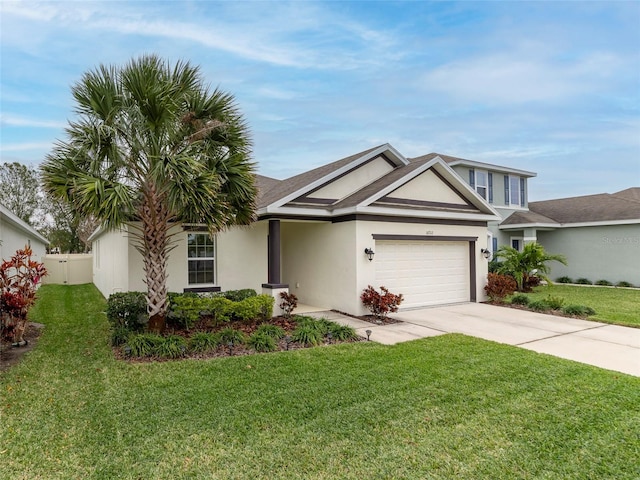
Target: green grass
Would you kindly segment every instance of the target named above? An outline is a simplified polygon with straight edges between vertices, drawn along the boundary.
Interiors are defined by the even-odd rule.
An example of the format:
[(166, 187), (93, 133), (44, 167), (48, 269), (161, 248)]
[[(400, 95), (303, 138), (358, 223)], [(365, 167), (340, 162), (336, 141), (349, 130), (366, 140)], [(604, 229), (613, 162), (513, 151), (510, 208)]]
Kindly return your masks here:
[(605, 287), (585, 287), (557, 284), (536, 287), (533, 293), (527, 294), (531, 301), (538, 300), (544, 300), (548, 295), (565, 298), (564, 305), (582, 305), (592, 307), (597, 313), (588, 319), (609, 323), (636, 327), (640, 327), (640, 289), (629, 289)]
[(459, 335), (447, 335), (391, 346), (365, 342), (251, 356), (195, 361), (127, 364), (114, 359), (108, 346), (108, 326), (102, 310), (104, 302), (94, 286), (43, 286), (31, 319), (47, 324), (37, 347), (22, 363), (0, 377), (0, 478), (33, 479), (504, 479), (630, 479), (639, 477), (640, 379), (516, 348)]

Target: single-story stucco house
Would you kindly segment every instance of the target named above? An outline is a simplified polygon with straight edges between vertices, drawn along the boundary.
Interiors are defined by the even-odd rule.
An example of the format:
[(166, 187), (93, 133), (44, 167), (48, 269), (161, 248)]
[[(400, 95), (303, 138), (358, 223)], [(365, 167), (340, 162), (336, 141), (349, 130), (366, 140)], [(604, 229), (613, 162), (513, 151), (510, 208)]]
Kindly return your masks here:
[(501, 223), (499, 228), (504, 232), (525, 231), (527, 236), (541, 244), (549, 252), (566, 255), (568, 266), (551, 261), (551, 279), (567, 276), (573, 279), (586, 278), (592, 281), (605, 280), (615, 284), (623, 280), (640, 287), (640, 187), (635, 187), (611, 194), (606, 193), (534, 202), (529, 202), (528, 211), (520, 211), (513, 214)]
[[(276, 295), (285, 288), (297, 295), (300, 303), (354, 313), (364, 313), (359, 294), (370, 284), (377, 287), (382, 285), (405, 296), (404, 308), (483, 300), (488, 263), (486, 250), (491, 247), (486, 224), (501, 220), (496, 210), (437, 154), (411, 159), (406, 158), (388, 143), (283, 180), (259, 176), (258, 220), (251, 227), (233, 228), (211, 238), (203, 228), (196, 225), (174, 225), (176, 243), (168, 261), (168, 291), (208, 291), (250, 288)], [(144, 290), (142, 259), (124, 228), (118, 231), (96, 231), (92, 237), (94, 261), (94, 283), (105, 296), (117, 291)]]
[(30, 246), (33, 252), (32, 260), (41, 261), (46, 252), (46, 248), (49, 242), (46, 238), (39, 233), (31, 226), (14, 214), (4, 205), (0, 204), (0, 259), (8, 260), (18, 250)]

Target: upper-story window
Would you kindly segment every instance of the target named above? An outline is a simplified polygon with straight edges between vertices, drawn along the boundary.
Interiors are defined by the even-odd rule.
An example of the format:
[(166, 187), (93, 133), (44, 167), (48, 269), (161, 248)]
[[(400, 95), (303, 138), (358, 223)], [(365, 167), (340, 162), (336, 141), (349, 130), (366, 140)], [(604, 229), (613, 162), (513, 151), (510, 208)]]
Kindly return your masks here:
[(214, 241), (208, 233), (189, 233), (187, 237), (188, 269), (188, 280), (189, 284), (213, 284), (215, 281), (214, 269), (215, 253), (215, 248)]
[(491, 203), (493, 203), (493, 178), (492, 173), (483, 170), (469, 169), (469, 183), (483, 199), (487, 200)]
[(511, 176), (505, 175), (504, 179), (505, 193), (505, 204), (510, 205), (519, 205), (523, 207), (525, 206), (525, 179), (517, 176)]

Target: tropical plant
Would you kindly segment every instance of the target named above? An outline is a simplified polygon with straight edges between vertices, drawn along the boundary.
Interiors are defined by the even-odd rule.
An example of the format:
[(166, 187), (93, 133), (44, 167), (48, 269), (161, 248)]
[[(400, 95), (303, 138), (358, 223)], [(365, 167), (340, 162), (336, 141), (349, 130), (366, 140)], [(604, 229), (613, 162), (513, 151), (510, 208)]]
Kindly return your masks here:
[(2, 260), (0, 267), (0, 335), (5, 338), (12, 338), (14, 343), (23, 343), (23, 335), (28, 321), (27, 316), (29, 310), (35, 301), (36, 289), (43, 276), (48, 275), (44, 264), (32, 260), (33, 253), (29, 245), (19, 250), (8, 260)]
[(257, 352), (270, 352), (276, 350), (277, 346), (274, 338), (264, 333), (255, 332), (247, 341), (247, 345), (254, 349)]
[(195, 332), (189, 340), (189, 346), (192, 351), (202, 353), (212, 351), (219, 347), (221, 341), (219, 335), (215, 333), (207, 332)]
[(550, 269), (547, 264), (551, 261), (557, 261), (567, 266), (567, 261), (563, 255), (552, 255), (546, 253), (543, 246), (535, 242), (524, 245), (522, 252), (508, 246), (501, 246), (496, 253), (496, 257), (502, 259), (497, 273), (511, 275), (516, 281), (518, 292), (526, 291), (526, 287), (529, 282), (529, 277), (537, 277), (542, 279), (549, 283), (552, 283), (548, 276)]
[(528, 296), (523, 294), (517, 294), (512, 297), (511, 296), (510, 303), (512, 304), (521, 305), (525, 306), (529, 304), (530, 300)]
[(282, 339), (285, 335), (285, 330), (282, 328), (276, 325), (266, 323), (261, 325), (255, 330), (254, 334), (263, 334), (271, 337), (277, 340)]
[(45, 190), (51, 195), (73, 205), (81, 215), (98, 218), (106, 230), (126, 226), (142, 256), (147, 288), (147, 303), (150, 330), (163, 331), (167, 312), (167, 259), (172, 246), (172, 237), (179, 229), (169, 230), (178, 221), (206, 226), (212, 234), (233, 225), (246, 225), (254, 221), (256, 192), (254, 166), (250, 159), (250, 143), (247, 127), (235, 104), (233, 96), (216, 89), (211, 91), (202, 78), (199, 68), (183, 61), (172, 65), (153, 55), (138, 58), (121, 67), (103, 65), (86, 73), (72, 89), (78, 119), (69, 123), (66, 140), (57, 144), (41, 166)]

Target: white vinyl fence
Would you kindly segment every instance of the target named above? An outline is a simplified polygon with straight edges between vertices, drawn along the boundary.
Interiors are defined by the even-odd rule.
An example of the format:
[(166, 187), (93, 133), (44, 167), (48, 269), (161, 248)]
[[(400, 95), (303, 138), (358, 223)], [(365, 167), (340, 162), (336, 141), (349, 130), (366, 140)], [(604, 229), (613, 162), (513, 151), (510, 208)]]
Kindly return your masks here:
[(43, 262), (49, 274), (43, 278), (43, 284), (62, 284), (73, 285), (89, 283), (93, 282), (93, 254), (48, 254), (43, 257)]

